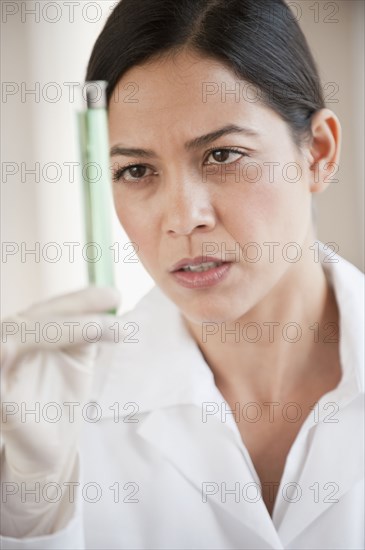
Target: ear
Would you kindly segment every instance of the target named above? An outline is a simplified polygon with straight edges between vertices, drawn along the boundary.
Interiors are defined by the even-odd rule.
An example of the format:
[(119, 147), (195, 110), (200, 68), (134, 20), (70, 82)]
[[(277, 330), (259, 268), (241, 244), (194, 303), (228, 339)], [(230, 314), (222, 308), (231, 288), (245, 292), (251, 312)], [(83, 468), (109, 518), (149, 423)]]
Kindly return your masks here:
[(325, 108), (314, 113), (311, 120), (312, 138), (311, 144), (308, 147), (307, 154), (310, 170), (310, 190), (314, 193), (319, 193), (324, 191), (335, 177), (338, 172), (338, 166), (340, 154), (342, 130), (339, 120), (332, 110)]

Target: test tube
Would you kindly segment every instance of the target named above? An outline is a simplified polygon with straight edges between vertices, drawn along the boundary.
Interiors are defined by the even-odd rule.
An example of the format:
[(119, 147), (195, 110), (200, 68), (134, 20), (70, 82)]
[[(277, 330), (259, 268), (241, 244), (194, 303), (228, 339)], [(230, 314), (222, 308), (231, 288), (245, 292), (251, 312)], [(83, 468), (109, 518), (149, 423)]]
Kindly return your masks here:
[[(87, 259), (89, 284), (101, 286), (114, 286), (115, 282), (114, 266), (112, 248), (112, 220), (113, 210), (112, 189), (110, 167), (108, 125), (106, 91), (107, 81), (93, 81), (85, 83), (82, 89), (84, 108), (77, 112), (77, 120), (81, 167), (81, 171), (85, 235), (88, 245), (87, 250), (95, 250), (95, 256)], [(111, 313), (117, 313), (114, 309)]]

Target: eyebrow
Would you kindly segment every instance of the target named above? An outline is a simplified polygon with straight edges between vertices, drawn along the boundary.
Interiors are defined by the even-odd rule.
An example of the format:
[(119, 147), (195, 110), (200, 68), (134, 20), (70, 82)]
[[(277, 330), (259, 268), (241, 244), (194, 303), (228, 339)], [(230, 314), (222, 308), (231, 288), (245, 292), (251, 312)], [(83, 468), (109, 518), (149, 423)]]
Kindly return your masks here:
[[(187, 151), (195, 150), (201, 148), (223, 136), (231, 134), (242, 134), (251, 137), (258, 137), (259, 133), (252, 129), (247, 127), (241, 127), (234, 124), (230, 124), (204, 135), (198, 137), (186, 142), (184, 146)], [(110, 157), (119, 155), (135, 157), (156, 158), (157, 156), (153, 150), (147, 149), (123, 147), (117, 144), (110, 149)]]

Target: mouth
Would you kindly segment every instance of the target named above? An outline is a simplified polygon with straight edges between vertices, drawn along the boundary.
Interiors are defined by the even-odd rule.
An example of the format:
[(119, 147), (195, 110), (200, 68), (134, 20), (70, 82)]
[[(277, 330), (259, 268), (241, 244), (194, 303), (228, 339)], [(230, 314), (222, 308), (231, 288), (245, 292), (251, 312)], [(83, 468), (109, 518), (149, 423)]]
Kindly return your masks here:
[(180, 272), (191, 272), (196, 273), (205, 272), (214, 269), (223, 265), (231, 263), (232, 262), (225, 262), (217, 258), (205, 256), (197, 256), (199, 257), (189, 259), (189, 258), (182, 259), (178, 262), (169, 270), (171, 273)]
[(224, 280), (230, 271), (233, 262), (224, 262), (220, 260), (210, 258), (210, 259), (205, 258), (202, 262), (200, 257), (199, 259), (189, 260), (183, 260), (173, 267), (171, 274), (177, 283), (186, 288), (194, 289), (203, 288), (214, 286)]
[(195, 265), (190, 265), (183, 267), (177, 271), (188, 272), (193, 272), (195, 273), (208, 271), (223, 265), (223, 262), (206, 262), (193, 266)]

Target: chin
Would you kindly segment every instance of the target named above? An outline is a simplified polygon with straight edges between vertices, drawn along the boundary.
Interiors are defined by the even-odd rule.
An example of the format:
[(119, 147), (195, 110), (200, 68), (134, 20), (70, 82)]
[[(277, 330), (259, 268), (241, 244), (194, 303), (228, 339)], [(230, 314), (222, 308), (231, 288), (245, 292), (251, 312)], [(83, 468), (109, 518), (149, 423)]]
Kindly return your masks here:
[(242, 291), (223, 292), (211, 294), (197, 291), (198, 292), (191, 291), (191, 295), (189, 299), (176, 294), (176, 292), (169, 287), (161, 285), (161, 289), (176, 305), (186, 319), (195, 324), (201, 324), (204, 322), (227, 323), (225, 324), (234, 323), (249, 311), (254, 305), (253, 299), (254, 299), (253, 293), (248, 293), (245, 301)]
[(205, 304), (202, 302), (188, 307), (186, 303), (185, 303), (183, 308), (179, 308), (186, 319), (195, 324), (200, 324), (209, 322), (214, 323), (224, 323), (228, 324), (236, 322), (245, 312), (241, 310), (236, 312), (229, 303), (220, 306), (216, 302), (212, 304)]

